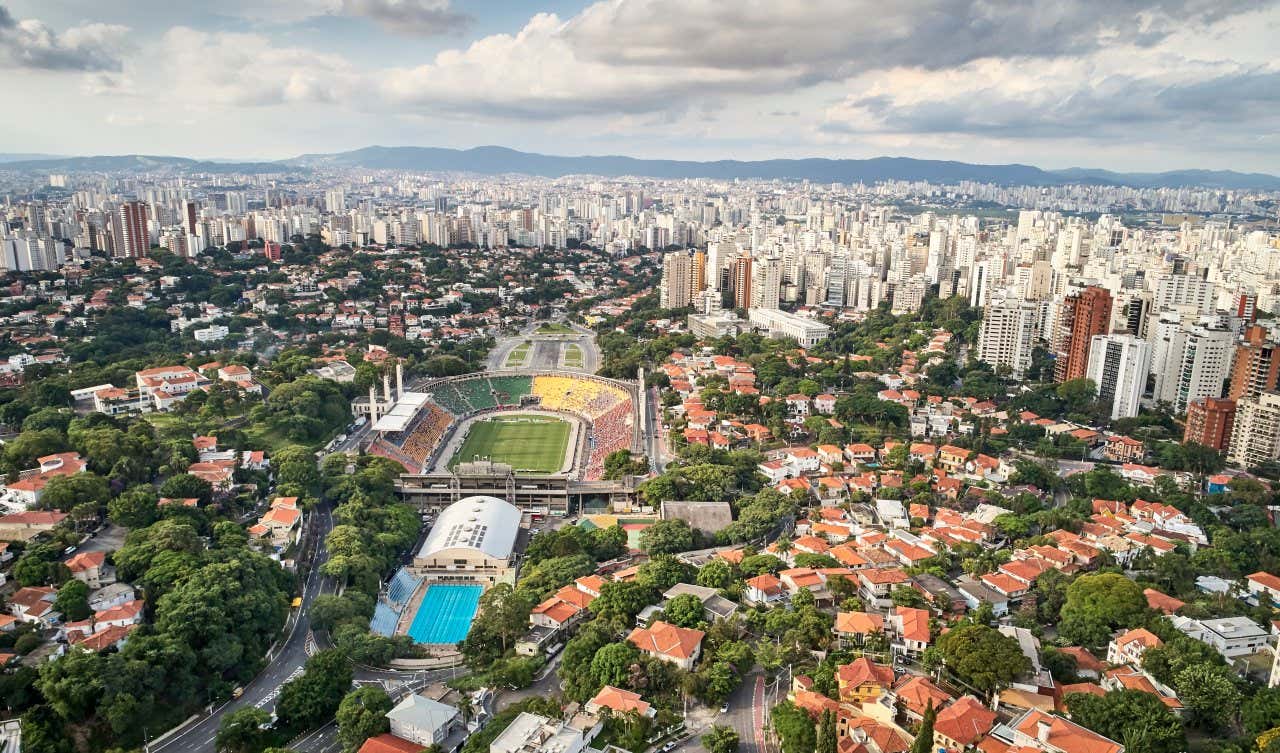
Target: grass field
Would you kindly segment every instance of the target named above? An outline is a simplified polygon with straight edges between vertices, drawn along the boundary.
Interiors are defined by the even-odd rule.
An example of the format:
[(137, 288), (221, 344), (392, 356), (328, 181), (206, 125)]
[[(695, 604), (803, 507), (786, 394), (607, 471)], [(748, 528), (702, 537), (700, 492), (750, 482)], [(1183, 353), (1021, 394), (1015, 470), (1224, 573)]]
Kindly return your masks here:
[(517, 470), (549, 474), (558, 472), (564, 463), (571, 427), (569, 423), (560, 419), (526, 414), (512, 414), (473, 423), (465, 440), (450, 462), (451, 469), (461, 462), (468, 462), (479, 456), (510, 465)]
[(507, 356), (505, 363), (506, 367), (517, 367), (523, 365), (527, 357), (532, 346), (531, 342), (524, 342), (513, 349)]
[(571, 368), (581, 368), (583, 365), (583, 351), (579, 345), (571, 343), (565, 346), (564, 354), (563, 358), (565, 366)]
[(570, 334), (575, 331), (567, 325), (560, 323), (548, 323), (540, 324), (535, 333), (542, 334)]

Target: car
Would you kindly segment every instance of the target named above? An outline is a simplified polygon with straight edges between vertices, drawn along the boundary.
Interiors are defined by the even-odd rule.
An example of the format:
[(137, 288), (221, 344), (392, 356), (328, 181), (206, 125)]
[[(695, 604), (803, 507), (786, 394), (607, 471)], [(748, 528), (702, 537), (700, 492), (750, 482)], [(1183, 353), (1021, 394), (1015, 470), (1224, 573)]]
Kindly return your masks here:
[(673, 750), (677, 747), (678, 743), (677, 741), (671, 741), (664, 745), (661, 750), (665, 753), (668, 753)]
[(719, 708), (719, 713), (723, 714), (728, 712), (729, 708), (729, 704), (726, 702)]
[(74, 545), (65, 548), (63, 554), (66, 555), (71, 555), (77, 551), (78, 547)]

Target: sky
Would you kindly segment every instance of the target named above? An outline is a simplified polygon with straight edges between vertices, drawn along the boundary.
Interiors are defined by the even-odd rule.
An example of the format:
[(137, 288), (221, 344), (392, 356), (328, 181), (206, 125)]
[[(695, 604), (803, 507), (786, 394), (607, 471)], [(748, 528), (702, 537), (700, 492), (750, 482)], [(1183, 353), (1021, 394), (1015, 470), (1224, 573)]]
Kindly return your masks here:
[(1224, 169), (1280, 174), (1280, 0), (627, 0), (519, 2), (508, 0), (117, 0), (0, 0), (0, 75), (6, 95), (0, 109), (0, 151), (79, 155), (141, 153), (224, 159), (276, 159), (376, 145), (467, 147), (493, 144), (552, 154), (608, 154), (697, 160), (891, 156), (1123, 170)]

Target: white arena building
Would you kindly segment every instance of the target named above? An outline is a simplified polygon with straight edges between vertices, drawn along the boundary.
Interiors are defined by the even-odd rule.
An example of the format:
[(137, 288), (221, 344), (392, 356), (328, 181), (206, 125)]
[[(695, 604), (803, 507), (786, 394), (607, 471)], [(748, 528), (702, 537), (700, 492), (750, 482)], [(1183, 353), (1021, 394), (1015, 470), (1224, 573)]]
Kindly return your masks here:
[(493, 496), (473, 496), (459, 500), (441, 511), (430, 532), (413, 561), (412, 571), (427, 582), (477, 583), (489, 587), (500, 582), (515, 583), (514, 549), (521, 521), (521, 511), (510, 503)]

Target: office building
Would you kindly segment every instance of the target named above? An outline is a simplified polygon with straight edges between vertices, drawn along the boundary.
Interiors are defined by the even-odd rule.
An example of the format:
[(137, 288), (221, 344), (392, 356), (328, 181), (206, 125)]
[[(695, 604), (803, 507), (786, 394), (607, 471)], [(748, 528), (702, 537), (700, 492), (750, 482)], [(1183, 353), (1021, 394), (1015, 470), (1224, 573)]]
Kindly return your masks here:
[(1193, 400), (1188, 403), (1183, 443), (1195, 443), (1221, 451), (1226, 451), (1230, 441), (1236, 413), (1236, 401), (1231, 399), (1206, 397)]
[(1151, 345), (1144, 340), (1128, 334), (1095, 335), (1092, 339), (1086, 376), (1095, 383), (1099, 400), (1110, 405), (1112, 419), (1137, 416), (1150, 369)]
[(792, 338), (802, 347), (811, 347), (829, 335), (831, 329), (827, 325), (809, 318), (769, 308), (753, 308), (748, 311), (751, 326), (764, 332), (773, 339)]
[(1025, 301), (997, 300), (985, 309), (978, 344), (977, 359), (997, 370), (1006, 369), (1015, 378), (1022, 378), (1031, 364), (1032, 353), (1039, 335), (1039, 322), (1038, 307), (1033, 303)]
[(1110, 323), (1112, 298), (1107, 289), (1091, 286), (1081, 292), (1068, 296), (1063, 302), (1058, 319), (1058, 330), (1055, 345), (1056, 357), (1054, 378), (1057, 383), (1083, 378), (1087, 372), (1090, 349), (1094, 335), (1108, 334)]

